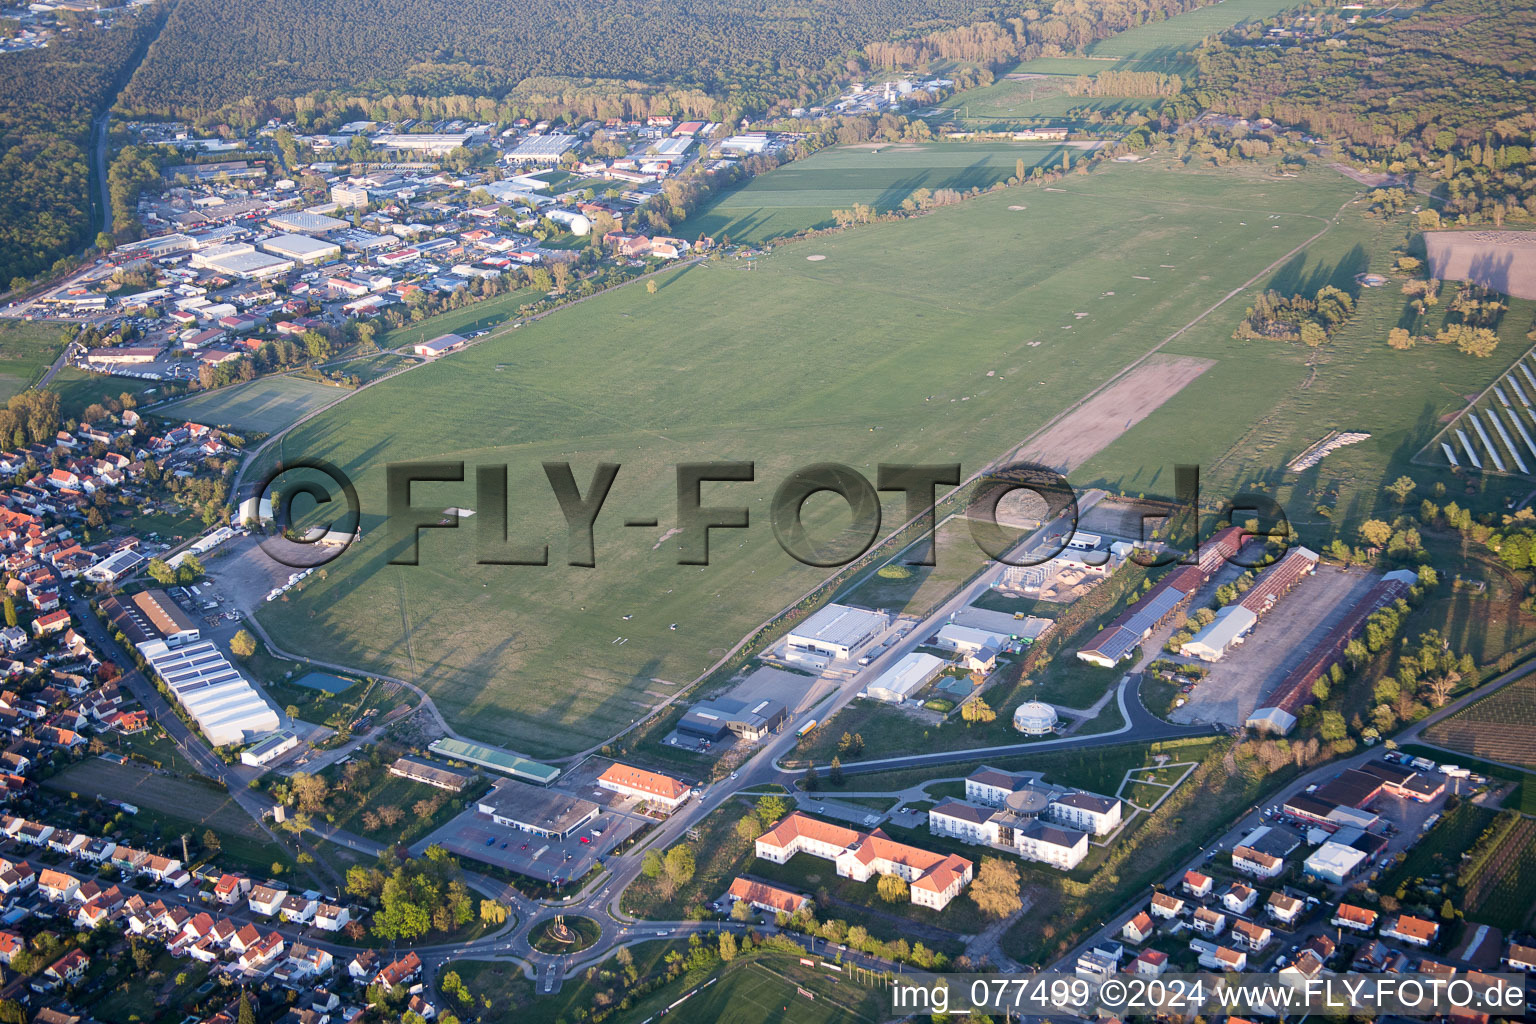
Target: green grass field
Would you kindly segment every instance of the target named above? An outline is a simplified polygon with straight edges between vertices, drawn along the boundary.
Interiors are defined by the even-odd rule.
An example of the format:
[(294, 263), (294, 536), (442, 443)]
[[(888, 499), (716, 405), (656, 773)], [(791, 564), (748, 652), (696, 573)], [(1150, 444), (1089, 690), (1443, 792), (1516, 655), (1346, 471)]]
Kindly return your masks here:
[(0, 403), (34, 384), (63, 349), (61, 324), (45, 322), (28, 322), (13, 320), (0, 320)]
[[(539, 755), (567, 753), (603, 740), (656, 703), (654, 678), (682, 683), (703, 672), (749, 629), (825, 577), (781, 552), (765, 520), (774, 489), (795, 467), (835, 459), (873, 476), (878, 461), (958, 461), (975, 472), (1310, 235), (1354, 192), (1354, 185), (1326, 171), (1280, 181), (1259, 170), (1194, 173), (1141, 164), (1073, 179), (1065, 189), (1011, 188), (917, 219), (873, 226), (783, 248), (753, 264), (711, 263), (664, 275), (655, 296), (638, 287), (619, 289), (358, 394), (287, 435), (271, 457), (325, 457), (353, 476), (363, 505), (363, 539), (293, 600), (265, 605), (259, 615), (292, 649), (420, 680), (459, 729)], [(384, 526), (384, 463), (445, 458), (480, 464), (508, 463), (514, 539), (550, 543), (552, 566), (475, 565), (473, 519), (453, 538), (426, 531), (419, 566), (390, 566), (394, 551)], [(753, 529), (713, 532), (710, 567), (678, 565), (675, 545), (664, 542), (676, 505), (675, 464), (717, 458), (755, 460), (757, 483), (705, 485), (703, 503), (751, 508)], [(539, 464), (544, 459), (571, 460), (583, 491), (598, 460), (623, 464), (597, 528), (597, 569), (570, 569), (562, 520)], [(1260, 406), (1273, 384), (1246, 372), (1256, 348), (1227, 343), (1240, 303), (1180, 339), (1237, 364), (1227, 383)], [(474, 483), (417, 485), (412, 501), (429, 508), (475, 506)], [(812, 527), (841, 528), (836, 499), (824, 496), (806, 506)], [(622, 528), (624, 517), (656, 515), (662, 524), (643, 531)], [(1165, 444), (1149, 460), (1154, 475), (1177, 447)]]
[(60, 394), (61, 416), (65, 418), (79, 418), (88, 405), (100, 403), (109, 398), (117, 398), (126, 393), (136, 396), (141, 402), (152, 399), (160, 387), (159, 383), (132, 378), (101, 374), (66, 366), (49, 382), (48, 388)]
[(1149, 23), (1090, 45), (1082, 56), (1041, 57), (1019, 64), (991, 85), (961, 92), (943, 101), (941, 119), (967, 128), (1002, 129), (1012, 124), (1071, 121), (1080, 128), (1082, 119), (1068, 116), (1074, 110), (1095, 110), (1107, 115), (1128, 110), (1146, 110), (1161, 101), (1141, 98), (1069, 96), (1062, 92), (1062, 78), (1094, 75), (1107, 70), (1139, 71), (1177, 74), (1187, 80), (1198, 72), (1189, 53), (1207, 37), (1247, 21), (1260, 20), (1297, 5), (1299, 0), (1220, 0), (1166, 20)]
[[(858, 985), (830, 969), (802, 967), (796, 957), (774, 952), (752, 952), (710, 972), (697, 971), (679, 977), (634, 1000), (629, 1009), (609, 1018), (620, 1023), (656, 1019), (666, 1008), (692, 991), (697, 993), (669, 1012), (672, 1019), (683, 1021), (773, 1022), (810, 1024), (873, 1022), (884, 1018), (888, 1003), (883, 989)], [(618, 965), (612, 958), (599, 966), (591, 979), (585, 971), (568, 978), (558, 993), (539, 997), (514, 963), (460, 960), (450, 964), (476, 1000), (488, 1000), (482, 1020), (505, 1019), (512, 1013), (528, 1024), (578, 1020), (595, 1006), (604, 1006), (626, 992)], [(642, 983), (665, 973), (664, 955), (672, 951), (687, 952), (687, 942), (659, 941), (638, 944), (631, 948), (635, 968)], [(797, 992), (801, 987), (815, 996), (809, 999)]]
[(524, 288), (441, 314), (421, 323), (387, 330), (376, 341), (381, 349), (401, 349), (449, 333), (467, 334), (475, 331), (500, 325), (515, 316), (522, 306), (539, 301), (544, 295), (529, 288)]
[(164, 418), (230, 427), (234, 429), (272, 433), (285, 428), (304, 415), (340, 397), (345, 393), (342, 389), (291, 375), (262, 377), (250, 383), (198, 394), (156, 409), (154, 414)]
[(1242, 23), (1264, 19), (1299, 5), (1298, 0), (1219, 0), (1166, 20), (1150, 22), (1087, 46), (1083, 57), (1043, 57), (1020, 64), (1011, 73), (1025, 73), (1065, 75), (1094, 74), (1106, 70), (1154, 71), (1187, 75), (1195, 70), (1187, 54), (1206, 38)]
[(223, 847), (218, 860), (232, 867), (237, 865), (266, 872), (275, 861), (289, 858), (223, 790), (191, 780), (159, 774), (135, 764), (118, 765), (96, 758), (89, 758), (73, 764), (44, 782), (44, 787), (58, 794), (76, 794), (84, 802), (98, 798), (126, 801), (140, 808), (139, 814), (124, 817), (124, 825), (135, 832), (171, 841), (184, 831), (199, 836), (210, 828), (219, 835)]
[(692, 216), (677, 229), (681, 236), (694, 239), (699, 233), (754, 244), (807, 229), (834, 226), (834, 209), (850, 209), (856, 202), (868, 205), (882, 213), (892, 210), (919, 188), (967, 191), (974, 187), (985, 189), (1016, 174), (1017, 162), (1022, 159), (1027, 170), (1035, 166), (1059, 166), (1066, 152), (1080, 157), (1080, 151), (1052, 143), (903, 143), (831, 148), (758, 177), (728, 192)]

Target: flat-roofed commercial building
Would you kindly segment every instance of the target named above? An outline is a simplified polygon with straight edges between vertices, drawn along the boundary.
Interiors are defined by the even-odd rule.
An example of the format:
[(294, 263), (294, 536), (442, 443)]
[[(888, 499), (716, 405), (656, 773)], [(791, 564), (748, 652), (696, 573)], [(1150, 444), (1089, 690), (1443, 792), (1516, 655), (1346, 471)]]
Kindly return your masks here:
[(305, 234), (282, 234), (261, 241), (260, 247), (269, 253), (291, 259), (300, 264), (317, 264), (340, 258), (341, 250), (339, 245), (321, 240)]
[(295, 265), (292, 260), (259, 251), (250, 243), (234, 243), (210, 248), (194, 254), (191, 258), (192, 266), (242, 278), (263, 279), (280, 275), (292, 269)]
[(786, 641), (789, 651), (836, 660), (849, 659), (887, 626), (888, 620), (884, 613), (834, 604), (829, 604), (812, 615), (788, 634)]
[(267, 222), (271, 227), (286, 232), (308, 234), (322, 234), (342, 229), (350, 226), (347, 221), (321, 214), (304, 211), (294, 211), (274, 214), (267, 218)]
[(506, 158), (510, 162), (518, 163), (557, 164), (563, 154), (577, 146), (580, 140), (577, 136), (558, 134), (532, 136), (522, 141)]
[(499, 825), (550, 838), (565, 840), (599, 814), (601, 808), (593, 802), (561, 792), (510, 780), (498, 780), (490, 791), (477, 802), (477, 810)]
[(373, 139), (375, 145), (384, 149), (400, 149), (442, 155), (465, 145), (471, 137), (469, 133), (430, 133), (408, 134), (386, 133)]

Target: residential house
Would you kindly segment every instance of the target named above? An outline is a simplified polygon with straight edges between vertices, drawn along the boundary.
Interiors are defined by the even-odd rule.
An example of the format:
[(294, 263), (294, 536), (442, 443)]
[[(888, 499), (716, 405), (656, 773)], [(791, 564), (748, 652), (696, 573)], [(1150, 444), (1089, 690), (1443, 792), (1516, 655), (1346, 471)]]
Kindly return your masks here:
[(1133, 973), (1144, 976), (1158, 976), (1164, 973), (1168, 968), (1168, 958), (1167, 954), (1155, 949), (1147, 949), (1139, 952), (1132, 965)]
[(1239, 920), (1232, 923), (1231, 934), (1234, 945), (1252, 952), (1257, 952), (1262, 950), (1272, 941), (1273, 933), (1269, 927), (1244, 920)]
[(1183, 910), (1185, 904), (1183, 900), (1165, 893), (1159, 892), (1152, 895), (1150, 907), (1150, 912), (1153, 917), (1171, 920), (1177, 918)]
[(1378, 915), (1375, 911), (1346, 904), (1340, 902), (1330, 922), (1336, 927), (1347, 928), (1362, 932), (1368, 932), (1375, 927)]
[(1271, 893), (1266, 902), (1266, 911), (1268, 915), (1280, 924), (1288, 926), (1295, 923), (1305, 906), (1303, 899), (1277, 891)]
[(1186, 872), (1182, 882), (1183, 889), (1190, 895), (1196, 898), (1206, 898), (1212, 893), (1214, 885), (1213, 878), (1197, 871), (1190, 870)]
[(282, 918), (292, 923), (303, 924), (311, 920), (315, 915), (318, 905), (317, 901), (300, 895), (288, 895), (280, 902), (279, 911)]
[(1222, 895), (1222, 904), (1231, 912), (1235, 914), (1246, 914), (1255, 904), (1257, 900), (1257, 891), (1250, 887), (1241, 883), (1232, 883)]
[(257, 885), (250, 890), (247, 899), (249, 910), (254, 914), (265, 916), (272, 916), (277, 914), (286, 895), (286, 892), (266, 885)]
[(1422, 947), (1430, 945), (1439, 936), (1439, 923), (1400, 913), (1392, 924), (1382, 929), (1380, 933), (1383, 937), (1393, 938)]
[(336, 932), (345, 927), (351, 919), (349, 909), (345, 906), (326, 903), (319, 903), (316, 909), (313, 921), (315, 927), (328, 932)]
[(1227, 919), (1225, 914), (1206, 907), (1200, 907), (1195, 911), (1192, 922), (1194, 930), (1200, 934), (1214, 937), (1220, 934), (1226, 927)]
[(1128, 941), (1137, 944), (1143, 943), (1153, 935), (1155, 927), (1151, 917), (1146, 911), (1142, 911), (1126, 922), (1121, 930), (1121, 936)]

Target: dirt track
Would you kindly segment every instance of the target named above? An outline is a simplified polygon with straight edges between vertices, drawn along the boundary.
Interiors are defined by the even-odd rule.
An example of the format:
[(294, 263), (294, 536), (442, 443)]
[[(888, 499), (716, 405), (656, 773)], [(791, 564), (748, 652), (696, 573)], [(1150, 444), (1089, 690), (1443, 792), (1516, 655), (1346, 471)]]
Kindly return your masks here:
[(1050, 466), (1063, 473), (1069, 473), (1087, 461), (1167, 401), (1214, 364), (1213, 360), (1192, 357), (1155, 355), (1046, 430), (1018, 452), (1018, 457)]

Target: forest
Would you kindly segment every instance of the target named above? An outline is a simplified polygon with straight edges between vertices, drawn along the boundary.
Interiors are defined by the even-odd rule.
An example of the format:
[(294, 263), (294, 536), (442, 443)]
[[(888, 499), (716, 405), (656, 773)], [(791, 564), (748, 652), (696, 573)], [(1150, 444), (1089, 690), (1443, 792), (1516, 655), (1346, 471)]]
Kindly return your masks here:
[(0, 284), (30, 277), (50, 269), (60, 259), (83, 247), (90, 240), (89, 152), (91, 123), (95, 115), (106, 107), (161, 22), (162, 11), (154, 9), (107, 29), (89, 28), (54, 39), (48, 47), (6, 55), (0, 62)]
[(123, 102), (132, 113), (250, 126), (271, 116), (294, 117), (302, 129), (335, 122), (356, 112), (392, 119), (403, 117), (627, 116), (666, 112), (727, 121), (819, 102), (836, 78), (894, 66), (922, 70), (935, 61), (997, 67), (1043, 53), (1068, 52), (1127, 28), (1203, 5), (1204, 0), (1058, 0), (1053, 4), (978, 5), (961, 0), (713, 0), (653, 5), (539, 0), (510, 5), (484, 0), (180, 0), (164, 32), (129, 86)]
[(1402, 11), (1318, 37), (1282, 40), (1279, 46), (1264, 38), (1264, 25), (1237, 30), (1199, 51), (1198, 102), (1218, 112), (1251, 118), (1264, 117), (1337, 143), (1354, 159), (1389, 173), (1408, 176), (1445, 200), (1438, 214), (1454, 223), (1502, 225), (1506, 217), (1527, 222), (1536, 216), (1536, 161), (1532, 149), (1536, 112), (1536, 0), (1442, 0), (1411, 12)]

